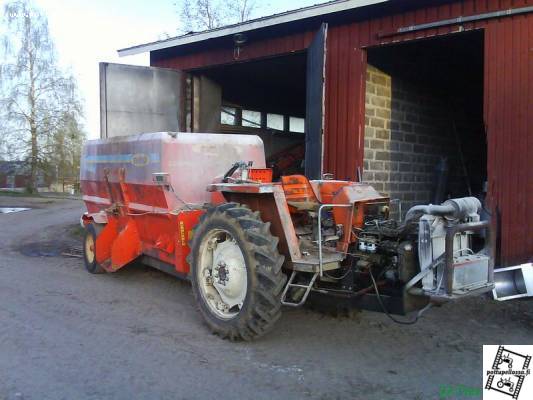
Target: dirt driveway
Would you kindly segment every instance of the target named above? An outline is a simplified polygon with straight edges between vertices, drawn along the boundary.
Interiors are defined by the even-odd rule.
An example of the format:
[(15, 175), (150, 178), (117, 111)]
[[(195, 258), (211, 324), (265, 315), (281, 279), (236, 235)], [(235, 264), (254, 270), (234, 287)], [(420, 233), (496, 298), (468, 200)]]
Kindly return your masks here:
[(482, 344), (533, 344), (533, 302), (496, 303), (484, 298), (477, 298), (431, 310), (414, 326), (399, 326), (378, 313), (362, 312), (349, 319), (328, 317), (306, 309), (286, 309), (275, 330), (255, 343), (229, 343), (209, 334), (195, 309), (189, 284), (146, 267), (129, 267), (114, 274), (90, 275), (84, 271), (81, 259), (64, 257), (60, 252), (76, 244), (75, 229), (84, 205), (80, 201), (49, 199), (28, 199), (0, 196), (0, 206), (33, 207), (26, 211), (0, 215), (0, 399), (294, 399), (307, 398), (330, 399), (437, 399), (442, 385), (461, 385), (480, 388), (482, 384)]

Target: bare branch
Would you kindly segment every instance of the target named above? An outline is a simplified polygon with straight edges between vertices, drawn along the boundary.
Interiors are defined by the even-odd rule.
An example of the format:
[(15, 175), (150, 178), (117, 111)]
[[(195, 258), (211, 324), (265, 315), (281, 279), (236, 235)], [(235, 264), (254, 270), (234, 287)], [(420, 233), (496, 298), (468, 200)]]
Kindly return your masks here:
[(259, 9), (259, 5), (258, 0), (182, 0), (173, 4), (178, 10), (180, 22), (180, 32), (185, 33), (193, 31), (200, 31), (212, 29), (222, 26), (246, 21), (253, 17), (254, 13)]

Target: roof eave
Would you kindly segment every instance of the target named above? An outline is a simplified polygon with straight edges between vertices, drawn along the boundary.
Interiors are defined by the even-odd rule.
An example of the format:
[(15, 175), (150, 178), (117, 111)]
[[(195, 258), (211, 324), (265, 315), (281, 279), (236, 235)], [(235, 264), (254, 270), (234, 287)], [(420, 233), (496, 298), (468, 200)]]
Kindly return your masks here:
[(238, 24), (172, 38), (162, 41), (152, 42), (118, 50), (118, 55), (121, 57), (159, 50), (171, 47), (175, 47), (221, 37), (233, 35), (237, 33), (245, 32), (301, 20), (362, 7), (386, 2), (387, 0), (344, 0), (330, 3), (315, 5), (301, 9), (265, 17)]

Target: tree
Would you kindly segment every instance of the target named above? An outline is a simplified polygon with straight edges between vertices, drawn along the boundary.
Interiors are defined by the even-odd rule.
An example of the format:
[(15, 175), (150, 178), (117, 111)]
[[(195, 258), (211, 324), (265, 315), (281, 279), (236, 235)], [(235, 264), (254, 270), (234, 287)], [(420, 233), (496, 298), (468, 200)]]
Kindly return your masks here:
[(82, 144), (86, 137), (85, 133), (80, 124), (75, 114), (68, 112), (62, 118), (63, 123), (54, 132), (48, 139), (46, 146), (47, 152), (49, 154), (42, 168), (50, 175), (55, 175), (57, 179), (63, 178), (73, 178), (79, 176), (79, 170), (81, 155)]
[(250, 19), (255, 11), (259, 8), (256, 0), (183, 0), (175, 4), (178, 8), (182, 27), (180, 30), (184, 32), (199, 31), (208, 30), (235, 23), (243, 22)]
[(5, 31), (2, 38), (2, 57), (0, 67), (0, 98), (3, 111), (1, 131), (11, 157), (22, 157), (28, 161), (31, 171), (29, 190), (34, 192), (37, 187), (37, 176), (50, 162), (50, 156), (57, 147), (53, 145), (53, 140), (58, 131), (65, 128), (73, 117), (76, 121), (81, 115), (81, 108), (74, 79), (58, 67), (54, 45), (49, 33), (47, 18), (26, 0), (14, 0), (4, 5), (4, 21)]
[(229, 11), (230, 15), (238, 23), (247, 21), (251, 18), (254, 12), (258, 10), (258, 3), (254, 0), (233, 0), (225, 3)]

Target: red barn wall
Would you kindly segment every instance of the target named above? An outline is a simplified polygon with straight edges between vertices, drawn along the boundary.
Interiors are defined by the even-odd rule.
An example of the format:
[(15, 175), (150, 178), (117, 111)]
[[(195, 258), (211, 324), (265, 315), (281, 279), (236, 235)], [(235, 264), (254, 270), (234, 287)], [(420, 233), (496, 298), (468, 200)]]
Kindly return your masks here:
[(533, 5), (531, 0), (510, 1), (498, 0), (478, 1), (470, 0), (347, 25), (330, 27), (328, 34), (328, 52), (326, 80), (325, 170), (341, 178), (353, 178), (358, 167), (363, 168), (364, 138), (364, 115), (366, 60), (365, 47), (424, 38), (472, 29), (485, 29), (485, 63), (484, 118), (487, 131), (488, 153), (489, 207), (500, 216), (501, 243), (500, 248), (501, 264), (509, 265), (533, 259), (533, 49), (533, 13), (457, 25), (392, 36), (380, 39), (378, 34), (393, 32), (399, 28), (452, 18)]
[(235, 60), (234, 49), (232, 40), (230, 39), (225, 46), (221, 46), (214, 49), (203, 50), (163, 59), (155, 59), (151, 58), (151, 65), (159, 67), (172, 68), (184, 70), (189, 70), (214, 65), (218, 65), (246, 61), (303, 51), (308, 47), (315, 33), (314, 31), (303, 32), (290, 34), (273, 38), (255, 41), (246, 44), (240, 51), (238, 60)]

